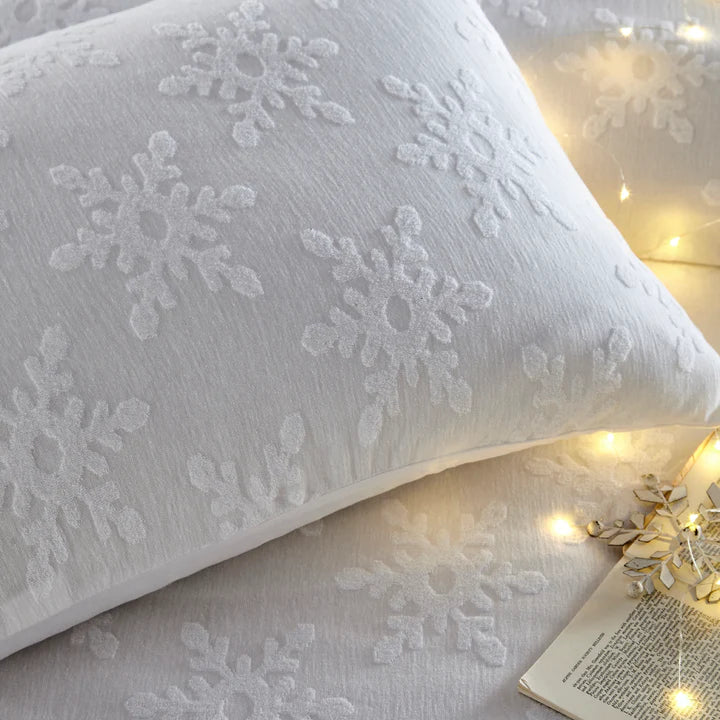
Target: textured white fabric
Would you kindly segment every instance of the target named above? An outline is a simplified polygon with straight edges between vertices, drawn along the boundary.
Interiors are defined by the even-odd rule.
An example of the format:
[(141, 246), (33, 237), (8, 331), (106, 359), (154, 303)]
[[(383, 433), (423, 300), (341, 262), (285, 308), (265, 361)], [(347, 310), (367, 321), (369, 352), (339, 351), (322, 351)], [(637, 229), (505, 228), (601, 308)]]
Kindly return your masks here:
[[(655, 430), (616, 435), (611, 446), (603, 434), (570, 440), (444, 472), (357, 505), (218, 566), (211, 568), (16, 654), (0, 663), (0, 716), (9, 720), (125, 720), (139, 718), (184, 720), (281, 718), (285, 720), (416, 720), (420, 718), (463, 720), (542, 720), (559, 717), (516, 693), (517, 680), (583, 603), (620, 555), (618, 550), (589, 539), (582, 526), (589, 519), (627, 513), (642, 472), (655, 471), (670, 479), (702, 439), (698, 430)], [(558, 517), (573, 525), (565, 536), (551, 532)]]
[(0, 0), (0, 46), (5, 46), (26, 38), (38, 36), (51, 31), (61, 29), (107, 15), (142, 4), (145, 0)]
[(468, 44), (458, 30), (467, 3), (345, 2), (335, 8), (307, 2), (158, 2), (13, 45), (0, 52), (6, 223), (1, 259), (3, 424), (0, 543), (0, 656), (99, 610), (281, 533), (360, 497), (467, 459), (579, 431), (719, 421), (720, 361), (674, 300), (635, 258), (581, 183), (547, 129), (504, 46), (478, 13), (476, 42)]
[[(712, 2), (689, 3), (648, 0), (590, 0), (568, 3), (551, 0), (467, 0), (468, 13), (459, 29), (474, 43), (473, 14), (480, 3), (485, 8), (532, 89), (546, 121), (602, 207), (638, 255), (665, 260), (720, 265), (719, 224), (700, 227), (720, 217), (720, 153), (717, 148), (717, 118), (720, 111), (720, 6)], [(623, 179), (631, 194), (624, 203), (619, 200)], [(681, 235), (678, 246), (670, 245), (669, 240)]]

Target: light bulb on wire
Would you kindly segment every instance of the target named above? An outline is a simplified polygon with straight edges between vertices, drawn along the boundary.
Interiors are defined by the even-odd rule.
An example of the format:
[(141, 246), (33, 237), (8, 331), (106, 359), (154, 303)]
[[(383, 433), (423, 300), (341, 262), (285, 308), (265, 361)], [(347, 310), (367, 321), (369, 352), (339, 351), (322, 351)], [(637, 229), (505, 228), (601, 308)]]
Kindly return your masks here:
[(688, 712), (693, 709), (695, 702), (693, 698), (689, 693), (682, 689), (678, 688), (671, 696), (672, 703), (676, 711), (683, 714)]
[(681, 26), (678, 30), (678, 35), (688, 40), (695, 42), (699, 42), (705, 39), (707, 35), (707, 32), (705, 28), (697, 24), (692, 23)]

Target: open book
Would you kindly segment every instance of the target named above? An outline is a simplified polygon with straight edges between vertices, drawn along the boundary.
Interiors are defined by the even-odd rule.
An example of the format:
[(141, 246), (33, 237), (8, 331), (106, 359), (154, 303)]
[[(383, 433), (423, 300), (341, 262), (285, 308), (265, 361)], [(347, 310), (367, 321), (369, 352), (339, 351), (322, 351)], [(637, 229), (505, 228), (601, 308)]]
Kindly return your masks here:
[[(687, 583), (677, 581), (669, 591), (657, 582), (658, 590), (639, 599), (631, 599), (625, 591), (630, 580), (623, 572), (628, 558), (622, 558), (582, 609), (542, 656), (519, 681), (520, 692), (575, 720), (680, 720), (720, 720), (720, 604), (695, 600)], [(720, 452), (706, 442), (695, 454), (681, 476), (687, 488), (689, 509), (708, 504), (707, 489), (720, 479)], [(654, 545), (634, 542), (628, 554), (650, 558)], [(708, 537), (709, 542), (720, 542), (720, 537)], [(692, 575), (686, 582), (694, 583)]]

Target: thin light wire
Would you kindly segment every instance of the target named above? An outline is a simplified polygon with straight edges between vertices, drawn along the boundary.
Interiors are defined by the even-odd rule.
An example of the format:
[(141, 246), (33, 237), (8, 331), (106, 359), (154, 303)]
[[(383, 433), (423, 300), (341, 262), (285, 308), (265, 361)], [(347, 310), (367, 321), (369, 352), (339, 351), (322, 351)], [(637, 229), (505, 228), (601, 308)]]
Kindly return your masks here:
[[(564, 132), (560, 137), (573, 140), (580, 140), (598, 148), (608, 156), (615, 167), (619, 175), (621, 187), (628, 187), (627, 179), (622, 164), (614, 153), (607, 146), (579, 135)], [(707, 263), (652, 257), (653, 253), (659, 251), (667, 244), (668, 240), (660, 240), (657, 245), (638, 258), (638, 259), (692, 266), (714, 268), (720, 267), (720, 263)], [(626, 37), (617, 30), (609, 28), (601, 28), (594, 31), (592, 30), (570, 34), (564, 37), (585, 37), (589, 34), (596, 34), (608, 38)], [(698, 226), (673, 235), (674, 238), (682, 239), (696, 234), (710, 227), (720, 224), (720, 216), (703, 223)], [(644, 29), (656, 31), (663, 31), (659, 24), (653, 25), (633, 25), (633, 32)], [(690, 15), (687, 5), (687, 0), (682, 1), (682, 10), (686, 23), (694, 23), (695, 19)], [(529, 66), (535, 58), (550, 48), (542, 47), (525, 59), (523, 64)], [(702, 44), (707, 45), (707, 40)]]
[[(559, 137), (571, 140), (579, 140), (595, 147), (605, 153), (617, 170), (621, 186), (627, 187), (627, 179), (622, 164), (618, 158), (611, 150), (601, 143), (576, 134), (568, 133), (562, 133)], [(678, 264), (700, 267), (715, 268), (720, 267), (720, 263), (705, 263), (692, 261), (653, 257), (653, 253), (661, 249), (667, 244), (667, 240), (662, 240), (655, 246), (639, 257), (639, 259), (665, 263)], [(673, 236), (682, 239), (696, 234), (710, 227), (720, 224), (720, 215), (691, 229), (678, 233)]]

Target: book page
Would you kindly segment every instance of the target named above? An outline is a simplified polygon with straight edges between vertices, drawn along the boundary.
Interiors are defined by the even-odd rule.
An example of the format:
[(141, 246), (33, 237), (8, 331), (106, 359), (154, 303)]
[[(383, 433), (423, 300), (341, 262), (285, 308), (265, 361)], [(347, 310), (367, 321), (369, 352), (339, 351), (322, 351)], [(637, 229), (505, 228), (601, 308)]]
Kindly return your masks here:
[[(671, 591), (657, 591), (652, 595), (633, 600), (625, 593), (629, 578), (623, 574), (625, 557), (614, 568), (575, 618), (519, 682), (519, 691), (576, 720), (681, 720), (718, 720), (720, 716), (720, 663), (717, 658), (720, 645), (720, 606), (694, 601), (686, 585), (677, 582)], [(718, 477), (717, 457), (699, 457), (685, 479), (691, 507), (697, 507), (710, 483)], [(692, 706), (683, 713), (677, 711), (674, 700), (679, 688), (692, 697)], [(642, 550), (648, 553), (653, 548), (645, 546)], [(681, 664), (679, 668), (679, 652), (682, 648)]]

